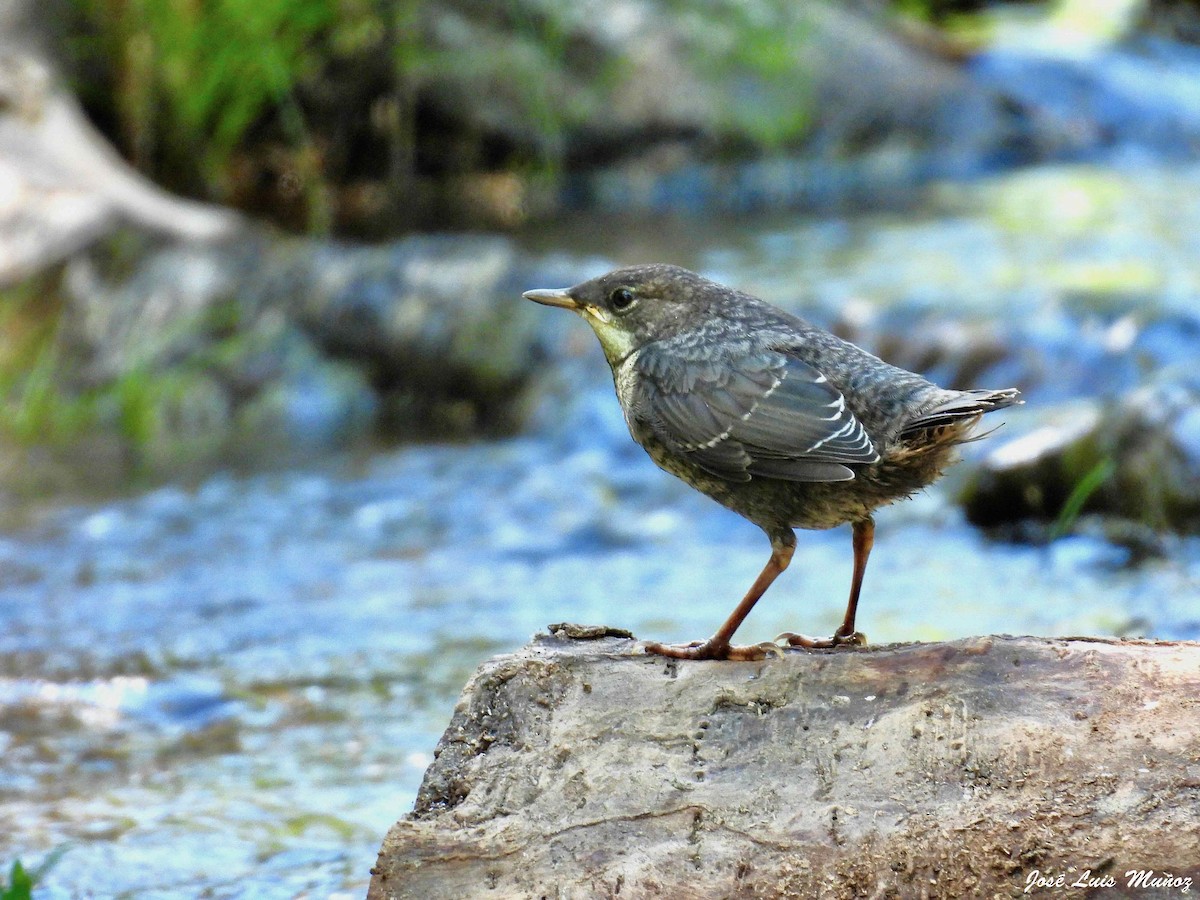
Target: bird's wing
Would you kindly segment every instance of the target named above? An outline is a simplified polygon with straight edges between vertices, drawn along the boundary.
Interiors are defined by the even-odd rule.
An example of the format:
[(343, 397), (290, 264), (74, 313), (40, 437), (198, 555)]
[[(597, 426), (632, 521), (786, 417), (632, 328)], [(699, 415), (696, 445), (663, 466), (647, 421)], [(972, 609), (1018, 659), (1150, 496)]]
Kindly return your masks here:
[(715, 475), (734, 481), (746, 481), (755, 475), (793, 481), (835, 481), (852, 479), (855, 473), (846, 464), (871, 464), (879, 459), (872, 442), (838, 390), (815, 368), (783, 350), (746, 348), (716, 353), (709, 347), (664, 343), (647, 345), (637, 356), (639, 415), (667, 447)]

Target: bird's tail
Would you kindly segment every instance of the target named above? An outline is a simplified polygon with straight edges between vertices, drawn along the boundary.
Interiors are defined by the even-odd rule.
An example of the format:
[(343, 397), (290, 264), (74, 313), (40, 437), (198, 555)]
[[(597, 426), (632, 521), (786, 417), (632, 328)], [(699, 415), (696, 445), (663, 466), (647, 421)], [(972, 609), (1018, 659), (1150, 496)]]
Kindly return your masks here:
[(916, 417), (905, 425), (901, 433), (902, 437), (926, 429), (961, 423), (965, 420), (976, 419), (985, 413), (1022, 403), (1018, 389), (1011, 388), (1000, 390), (975, 390), (959, 392)]

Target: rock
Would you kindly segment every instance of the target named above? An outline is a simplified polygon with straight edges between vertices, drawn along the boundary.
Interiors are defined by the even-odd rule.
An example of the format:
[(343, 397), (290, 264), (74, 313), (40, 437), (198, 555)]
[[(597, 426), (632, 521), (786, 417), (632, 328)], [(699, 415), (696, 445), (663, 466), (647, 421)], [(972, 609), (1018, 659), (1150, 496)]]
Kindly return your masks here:
[(335, 356), (351, 359), (371, 373), (375, 384), (398, 391), (413, 409), (401, 430), (420, 434), (422, 422), (438, 419), (434, 406), (468, 405), (470, 431), (479, 424), (502, 422), (509, 404), (539, 362), (536, 312), (520, 296), (533, 277), (530, 264), (520, 257), (512, 243), (501, 236), (417, 236), (376, 248), (304, 242), (293, 247), (276, 277), (264, 283), (274, 302), (286, 302), (296, 320), (316, 344)]
[[(591, 42), (627, 59), (631, 77), (616, 80), (611, 98), (583, 128), (577, 140), (586, 145), (631, 132), (698, 135), (710, 140), (758, 140), (770, 147), (811, 138), (825, 156), (837, 156), (892, 142), (975, 155), (1009, 137), (1001, 99), (974, 85), (959, 64), (900, 37), (885, 15), (871, 15), (850, 5), (822, 2), (791, 6), (717, 4), (709, 12), (698, 6), (689, 16), (648, 3), (597, 3), (598, 14), (579, 23)], [(766, 63), (754, 53), (774, 53), (774, 63)]]
[[(462, 2), (422, 5), (412, 18), (425, 53), (409, 62), (417, 106), (434, 127), (415, 133), (416, 176), (442, 176), (435, 213), (452, 220), (508, 225), (570, 206), (593, 212), (745, 210), (861, 201), (903, 191), (936, 173), (961, 175), (1019, 155), (1025, 127), (1000, 92), (980, 85), (953, 55), (909, 39), (881, 3), (685, 3), (671, 8), (641, 0), (592, 0), (560, 8), (519, 0), (503, 11)], [(716, 159), (754, 160), (766, 155), (770, 160), (745, 166), (716, 166)], [(528, 159), (546, 162), (545, 169), (528, 178)], [(480, 160), (498, 160), (505, 171), (481, 170)], [(840, 166), (835, 161), (861, 156), (866, 164)], [(566, 173), (565, 192), (557, 189), (561, 173)]]
[(101, 386), (138, 370), (159, 371), (193, 357), (225, 337), (248, 333), (260, 310), (247, 307), (242, 298), (246, 284), (270, 250), (262, 235), (250, 235), (236, 243), (183, 243), (155, 247), (137, 236), (126, 234), (121, 239), (97, 247), (93, 253), (77, 255), (64, 266), (60, 345), (65, 359), (71, 361), (70, 381), (85, 387)]
[(478, 236), (423, 236), (371, 248), (322, 240), (280, 238), (263, 231), (246, 231), (237, 242), (183, 242), (163, 246), (128, 232), (68, 261), (61, 280), (62, 308), (57, 321), (54, 380), (64, 399), (95, 397), (96, 430), (121, 434), (134, 464), (168, 475), (175, 456), (189, 468), (235, 455), (248, 461), (299, 459), (348, 444), (375, 431), (410, 439), (510, 432), (524, 416), (524, 390), (555, 345), (553, 317), (542, 317), (519, 295), (533, 283), (568, 283), (568, 276), (520, 254), (507, 238)]
[(1048, 522), (1056, 519), (1074, 487), (1104, 459), (1096, 441), (1102, 422), (1101, 406), (1093, 401), (1077, 401), (1071, 404), (1043, 413), (1027, 432), (1009, 440), (999, 439), (968, 480), (961, 497), (968, 520), (981, 527), (992, 527), (1025, 519), (1034, 519)]
[(1200, 374), (1178, 367), (1159, 372), (1157, 376), (1112, 402), (1078, 401), (1041, 415), (1042, 424), (1015, 439), (999, 442), (984, 458), (965, 489), (962, 497), (969, 521), (982, 526), (996, 526), (1027, 519), (1054, 521), (1051, 533), (1062, 533), (1080, 512), (1087, 511), (1123, 518), (1154, 529), (1193, 533), (1200, 530)]
[(371, 900), (483, 897), (904, 897), (1019, 896), (1036, 878), (1107, 878), (1124, 887), (1135, 870), (1173, 879), (1176, 891), (1200, 878), (1200, 834), (1192, 825), (1200, 736), (1192, 707), (1200, 682), (1200, 644), (1113, 640), (983, 637), (938, 644), (891, 645), (850, 652), (793, 652), (755, 663), (680, 663), (643, 655), (630, 640), (572, 641), (542, 635), (523, 651), (487, 662), (468, 683), (421, 788), (415, 810), (392, 827), (383, 844), (368, 895)]
[[(584, 39), (622, 62), (628, 76), (615, 82), (610, 95), (589, 118), (566, 131), (575, 158), (615, 160), (610, 166), (574, 166), (561, 203), (581, 211), (711, 214), (715, 210), (741, 213), (785, 208), (825, 209), (896, 202), (933, 178), (976, 174), (1003, 160), (1021, 159), (1029, 148), (1058, 144), (1060, 136), (1028, 133), (1037, 123), (1015, 114), (1002, 91), (980, 84), (959, 61), (906, 38), (888, 17), (846, 4), (744, 5), (688, 15), (622, 0), (584, 24)], [(732, 145), (743, 150), (738, 164), (713, 163), (713, 148)], [(614, 43), (612, 21), (624, 22), (629, 30)], [(639, 135), (639, 152), (629, 153), (629, 134)]]
[(1200, 372), (1180, 368), (1163, 372), (1155, 379), (1124, 397), (1107, 423), (1102, 446), (1108, 448), (1117, 465), (1111, 491), (1106, 495), (1111, 505), (1120, 512), (1154, 526), (1192, 532), (1200, 531)]

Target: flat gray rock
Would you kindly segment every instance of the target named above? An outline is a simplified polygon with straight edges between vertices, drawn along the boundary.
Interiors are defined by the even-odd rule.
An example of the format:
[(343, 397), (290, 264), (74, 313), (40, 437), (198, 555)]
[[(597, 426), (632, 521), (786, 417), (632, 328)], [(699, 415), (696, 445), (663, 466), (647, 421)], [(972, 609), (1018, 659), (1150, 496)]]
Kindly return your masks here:
[[(1200, 879), (1200, 830), (1194, 826), (1200, 795), (1200, 643), (996, 637), (818, 652), (791, 652), (759, 662), (678, 662), (644, 655), (634, 639), (539, 636), (523, 651), (486, 662), (467, 685), (422, 786), (415, 810), (393, 827), (382, 844), (369, 899), (470, 897), (906, 897), (1019, 896), (1036, 878), (1112, 878), (1114, 896), (1175, 896), (1186, 878)], [(1130, 888), (1132, 871), (1150, 872)]]

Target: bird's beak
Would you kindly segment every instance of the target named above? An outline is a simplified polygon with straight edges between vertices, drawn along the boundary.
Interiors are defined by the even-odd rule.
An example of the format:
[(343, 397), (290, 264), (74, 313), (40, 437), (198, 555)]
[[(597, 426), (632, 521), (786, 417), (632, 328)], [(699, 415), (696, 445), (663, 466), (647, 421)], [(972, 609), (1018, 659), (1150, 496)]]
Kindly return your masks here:
[(580, 311), (582, 307), (570, 294), (568, 289), (559, 289), (555, 290), (545, 289), (539, 289), (523, 292), (523, 298), (545, 305), (564, 308), (576, 311)]

